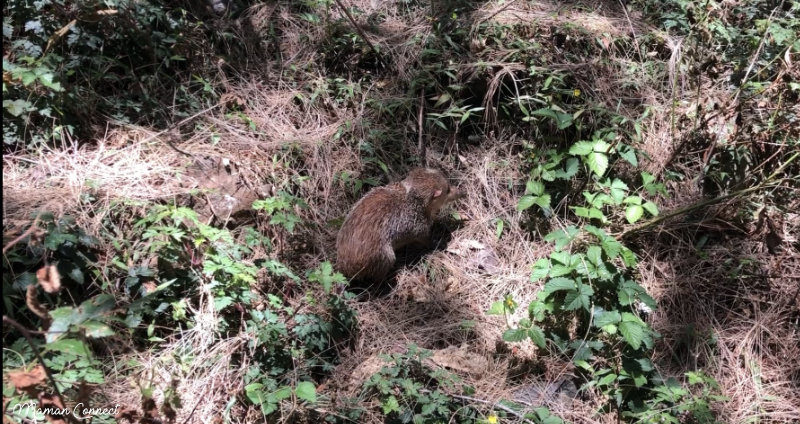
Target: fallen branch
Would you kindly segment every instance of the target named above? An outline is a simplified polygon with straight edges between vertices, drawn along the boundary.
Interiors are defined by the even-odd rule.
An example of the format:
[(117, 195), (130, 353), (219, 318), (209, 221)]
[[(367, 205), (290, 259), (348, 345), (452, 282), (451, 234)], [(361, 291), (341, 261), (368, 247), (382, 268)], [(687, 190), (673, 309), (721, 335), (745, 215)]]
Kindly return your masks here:
[(783, 178), (777, 181), (773, 181), (784, 169), (800, 156), (800, 153), (796, 153), (791, 157), (782, 165), (761, 183), (755, 186), (710, 199), (675, 210), (667, 214), (658, 216), (644, 223), (626, 230), (619, 234), (618, 238), (623, 238), (631, 234), (656, 225), (666, 220), (704, 207), (713, 204), (721, 202), (730, 198), (752, 193), (771, 186), (780, 185), (784, 180)]
[(356, 22), (348, 10), (343, 4), (341, 0), (333, 0), (337, 5), (343, 12), (352, 25), (359, 35), (367, 44), (375, 54), (378, 61), (386, 68), (386, 64), (384, 63), (378, 50), (368, 39), (363, 31), (360, 27)]

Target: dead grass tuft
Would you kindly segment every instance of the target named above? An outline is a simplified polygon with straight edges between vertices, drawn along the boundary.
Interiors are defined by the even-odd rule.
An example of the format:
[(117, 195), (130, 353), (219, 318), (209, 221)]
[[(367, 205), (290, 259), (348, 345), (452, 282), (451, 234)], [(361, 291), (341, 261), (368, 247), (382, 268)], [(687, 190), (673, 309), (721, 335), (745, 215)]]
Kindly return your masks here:
[[(196, 327), (178, 332), (156, 351), (125, 353), (116, 362), (125, 365), (107, 377), (107, 383), (103, 386), (102, 394), (113, 404), (132, 406), (141, 404), (143, 390), (151, 389), (153, 398), (160, 409), (164, 403), (166, 397), (176, 396), (180, 401), (176, 422), (195, 423), (207, 422), (210, 417), (217, 417), (225, 411), (232, 395), (242, 392), (244, 375), (249, 365), (246, 339), (239, 337), (224, 339), (218, 337), (218, 321), (214, 307), (213, 297), (207, 287), (199, 288), (203, 294), (196, 309), (191, 311), (195, 319)], [(233, 368), (231, 360), (233, 356), (239, 357), (238, 366)], [(131, 371), (126, 364), (136, 364)]]
[(137, 200), (150, 200), (174, 195), (181, 192), (175, 166), (181, 159), (178, 154), (167, 147), (161, 139), (152, 139), (148, 142), (141, 142), (151, 137), (153, 133), (143, 129), (124, 130), (120, 129), (111, 132), (94, 146), (79, 146), (75, 143), (63, 145), (59, 148), (43, 148), (37, 154), (8, 154), (3, 156), (3, 197), (4, 219), (28, 219), (33, 210), (47, 210), (58, 214), (71, 213), (87, 218), (91, 215), (91, 210), (105, 209), (91, 203), (98, 200), (101, 206), (118, 199)]

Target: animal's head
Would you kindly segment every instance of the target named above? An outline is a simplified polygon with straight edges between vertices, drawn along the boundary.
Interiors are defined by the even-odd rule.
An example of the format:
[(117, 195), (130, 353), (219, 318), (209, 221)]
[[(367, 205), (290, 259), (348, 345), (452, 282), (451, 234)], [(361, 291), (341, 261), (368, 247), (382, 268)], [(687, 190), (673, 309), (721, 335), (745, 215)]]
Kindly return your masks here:
[(441, 171), (430, 168), (414, 168), (402, 182), (402, 184), (408, 193), (423, 200), (426, 211), (426, 215), (430, 218), (434, 217), (445, 204), (463, 197), (464, 194), (456, 187), (450, 184), (445, 176)]

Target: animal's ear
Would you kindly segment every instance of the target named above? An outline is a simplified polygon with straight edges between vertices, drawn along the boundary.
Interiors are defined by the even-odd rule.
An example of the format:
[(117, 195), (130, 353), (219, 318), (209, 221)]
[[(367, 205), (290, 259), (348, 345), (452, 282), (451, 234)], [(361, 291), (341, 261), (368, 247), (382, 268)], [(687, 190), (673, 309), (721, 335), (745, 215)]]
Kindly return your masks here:
[(442, 194), (442, 190), (436, 190), (433, 197), (436, 198), (440, 197)]

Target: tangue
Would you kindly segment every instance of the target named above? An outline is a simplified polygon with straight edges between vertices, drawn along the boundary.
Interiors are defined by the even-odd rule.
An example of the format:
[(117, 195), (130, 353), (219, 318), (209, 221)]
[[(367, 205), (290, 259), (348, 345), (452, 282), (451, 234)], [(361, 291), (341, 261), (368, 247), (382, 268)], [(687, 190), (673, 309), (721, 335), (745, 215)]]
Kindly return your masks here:
[(429, 168), (414, 168), (404, 180), (381, 187), (374, 188), (355, 204), (347, 216), (337, 236), (337, 269), (349, 278), (372, 283), (384, 281), (395, 263), (395, 250), (414, 243), (426, 246), (430, 244), (430, 232), (433, 221), (440, 209), (447, 203), (462, 197), (462, 193), (451, 185), (441, 171)]

